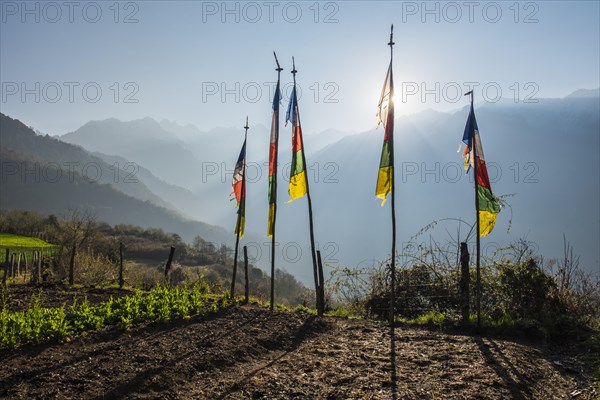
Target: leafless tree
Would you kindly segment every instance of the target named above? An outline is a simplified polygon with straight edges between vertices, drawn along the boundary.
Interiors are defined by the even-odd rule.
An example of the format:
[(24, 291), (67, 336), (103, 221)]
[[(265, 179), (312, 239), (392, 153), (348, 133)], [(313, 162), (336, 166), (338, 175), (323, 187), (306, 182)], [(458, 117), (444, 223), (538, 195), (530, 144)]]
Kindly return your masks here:
[(96, 217), (94, 213), (89, 209), (69, 208), (61, 226), (62, 239), (64, 244), (71, 247), (70, 261), (69, 266), (69, 284), (74, 285), (74, 269), (75, 259), (78, 248), (88, 241), (95, 231)]

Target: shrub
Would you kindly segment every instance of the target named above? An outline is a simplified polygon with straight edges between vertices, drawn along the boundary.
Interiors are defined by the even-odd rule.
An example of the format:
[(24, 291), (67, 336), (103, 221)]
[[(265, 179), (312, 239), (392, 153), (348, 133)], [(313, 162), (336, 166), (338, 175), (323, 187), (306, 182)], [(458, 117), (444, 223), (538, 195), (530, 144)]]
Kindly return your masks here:
[(534, 259), (528, 259), (523, 262), (513, 263), (505, 261), (497, 264), (497, 281), (498, 287), (491, 289), (496, 291), (497, 301), (496, 307), (502, 307), (504, 311), (516, 318), (527, 318), (531, 317), (538, 318), (542, 316), (546, 316), (560, 308), (556, 301), (551, 297), (551, 293), (556, 289), (556, 285), (553, 279), (538, 265)]

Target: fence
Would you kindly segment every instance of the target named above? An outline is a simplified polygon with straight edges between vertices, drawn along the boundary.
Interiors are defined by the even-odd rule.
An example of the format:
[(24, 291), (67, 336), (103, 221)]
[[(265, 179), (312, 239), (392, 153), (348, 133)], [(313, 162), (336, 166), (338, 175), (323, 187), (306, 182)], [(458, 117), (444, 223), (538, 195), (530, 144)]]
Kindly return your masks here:
[(28, 278), (32, 282), (42, 282), (43, 276), (44, 260), (48, 259), (53, 254), (52, 250), (46, 249), (35, 249), (29, 248), (25, 249), (19, 248), (13, 249), (5, 248), (5, 255), (2, 282), (4, 285), (10, 277), (15, 281), (23, 280), (24, 283)]

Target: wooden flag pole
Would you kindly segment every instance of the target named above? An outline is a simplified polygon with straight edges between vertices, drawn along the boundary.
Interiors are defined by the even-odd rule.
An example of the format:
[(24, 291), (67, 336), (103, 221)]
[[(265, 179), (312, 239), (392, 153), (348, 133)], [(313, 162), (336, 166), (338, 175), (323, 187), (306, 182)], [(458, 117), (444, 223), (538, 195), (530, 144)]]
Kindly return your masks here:
[[(235, 297), (235, 286), (237, 270), (238, 253), (239, 249), (240, 231), (240, 227), (242, 215), (243, 210), (240, 208), (245, 207), (245, 193), (246, 175), (245, 177), (246, 169), (246, 150), (245, 152), (243, 162), (242, 170), (243, 172), (242, 176), (241, 199), (238, 210), (238, 214), (236, 226), (236, 240), (234, 256), (234, 262), (230, 295), (232, 299)], [(249, 128), (248, 123), (248, 117), (246, 118), (245, 133), (245, 137), (244, 144), (246, 144), (247, 138), (247, 132)]]
[[(275, 298), (274, 294), (275, 278), (275, 246), (276, 242), (275, 235), (276, 222), (277, 208), (277, 200), (273, 204), (273, 224), (272, 228), (271, 249), (271, 280), (270, 303), (270, 309), (274, 311), (274, 306)], [(277, 190), (278, 146), (278, 135), (275, 144), (276, 149), (274, 155), (274, 178), (275, 182), (273, 186), (275, 190)], [(278, 87), (280, 80), (280, 74), (283, 69), (281, 68), (277, 58), (275, 52), (273, 52), (277, 66), (276, 70), (278, 74)], [(279, 134), (279, 115), (277, 115), (277, 131)], [(277, 194), (275, 192), (275, 197)]]
[(477, 181), (478, 177), (477, 152), (477, 146), (475, 141), (474, 112), (474, 95), (472, 90), (464, 95), (470, 95), (471, 104), (471, 108), (469, 116), (471, 141), (473, 156), (474, 182), (475, 203), (476, 215), (476, 296), (477, 318), (477, 328), (481, 329), (481, 284), (480, 261), (480, 223), (479, 210), (478, 193), (477, 189), (478, 185)]
[(119, 289), (123, 289), (124, 284), (124, 280), (123, 261), (124, 246), (123, 242), (119, 242)]
[(249, 282), (248, 261), (248, 257), (247, 246), (243, 246), (244, 264), (244, 269), (245, 289), (244, 293), (245, 295), (245, 299), (244, 301), (247, 305), (249, 302)]
[[(395, 204), (395, 172), (393, 167), (391, 171), (392, 173), (391, 207), (392, 217), (392, 242), (391, 267), (391, 284), (390, 288), (391, 292), (390, 297), (390, 313), (389, 317), (390, 323), (393, 327), (394, 322), (395, 306), (395, 290), (396, 268), (395, 264), (396, 246), (396, 227)], [(388, 44), (390, 47), (390, 65), (392, 65), (393, 57), (393, 45), (395, 44), (393, 41), (393, 25), (391, 25), (390, 40)], [(394, 163), (394, 150), (393, 133), (392, 131), (391, 140), (391, 156), (392, 166)], [(394, 89), (393, 86), (393, 74), (390, 90), (390, 102), (393, 102)], [(393, 103), (391, 107), (394, 107)]]
[[(238, 253), (239, 245), (239, 229), (237, 229), (236, 232), (236, 241), (234, 255), (234, 263), (232, 276), (232, 280), (230, 294), (230, 296), (233, 300), (235, 293), (235, 287), (237, 268)], [(239, 227), (239, 225), (241, 221), (241, 214), (238, 214), (237, 222), (236, 227)]]
[[(307, 172), (305, 174), (309, 219), (309, 224), (311, 247), (311, 253), (313, 265), (314, 279), (315, 283), (316, 303), (319, 317), (323, 315), (323, 308), (320, 297), (320, 287), (318, 273), (316, 254), (314, 235), (312, 205)], [(294, 89), (296, 86), (296, 75), (297, 71), (295, 67), (295, 61), (293, 57), (293, 68), (291, 72), (293, 75)], [(305, 168), (307, 167), (303, 138), (302, 137), (302, 161)], [(299, 109), (296, 101), (294, 105), (297, 110), (298, 126), (301, 126), (300, 120)], [(296, 112), (296, 110), (292, 110), (292, 112)]]

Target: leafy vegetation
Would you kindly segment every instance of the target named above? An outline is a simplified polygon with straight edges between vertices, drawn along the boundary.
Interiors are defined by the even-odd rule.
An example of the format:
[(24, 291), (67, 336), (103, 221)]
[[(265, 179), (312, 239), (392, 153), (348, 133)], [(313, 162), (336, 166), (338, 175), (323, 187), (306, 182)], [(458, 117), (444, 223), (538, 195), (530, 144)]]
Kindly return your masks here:
[[(572, 336), (571, 328), (594, 330), (600, 328), (600, 282), (583, 272), (578, 263), (578, 259), (572, 255), (572, 247), (565, 241), (565, 260), (546, 260), (534, 254), (526, 241), (519, 241), (505, 249), (504, 256), (498, 259), (485, 259), (481, 267), (481, 315), (487, 325), (521, 326), (534, 325), (537, 335), (544, 338), (559, 338), (566, 333)], [(397, 257), (395, 315), (406, 321), (416, 321), (427, 314), (434, 321), (433, 315), (444, 314), (446, 322), (457, 322), (460, 318), (460, 277), (456, 267), (449, 257), (440, 256), (441, 249), (437, 246), (427, 249), (408, 246)], [(389, 261), (358, 270), (332, 267), (333, 272), (329, 281), (333, 306), (339, 305), (356, 314), (384, 319), (389, 311)], [(476, 309), (476, 275), (472, 265), (469, 286), (471, 311)]]
[(598, 384), (598, 389), (600, 389), (600, 332), (596, 332), (587, 339), (585, 344), (588, 349), (587, 353), (580, 356), (580, 360), (586, 363), (592, 367), (592, 377)]
[(48, 341), (70, 341), (72, 336), (88, 331), (113, 326), (127, 331), (137, 324), (145, 322), (165, 322), (176, 320), (188, 319), (192, 316), (217, 311), (234, 303), (227, 295), (221, 296), (211, 294), (208, 285), (199, 283), (190, 287), (176, 287), (158, 286), (148, 292), (138, 290), (135, 294), (115, 299), (111, 297), (108, 301), (95, 306), (90, 305), (85, 298), (81, 303), (75, 302), (71, 305), (54, 308), (42, 308), (39, 303), (39, 296), (33, 299), (29, 308), (23, 311), (10, 312), (5, 305), (0, 312), (0, 347), (14, 348), (27, 343), (38, 343)]

